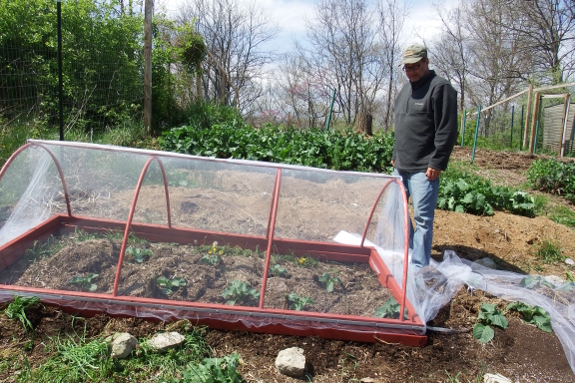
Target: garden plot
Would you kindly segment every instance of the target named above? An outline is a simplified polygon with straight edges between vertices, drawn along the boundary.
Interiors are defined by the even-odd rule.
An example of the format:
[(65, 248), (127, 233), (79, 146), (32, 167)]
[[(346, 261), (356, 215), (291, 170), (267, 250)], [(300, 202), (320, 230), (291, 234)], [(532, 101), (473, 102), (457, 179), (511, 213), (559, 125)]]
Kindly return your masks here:
[[(265, 265), (265, 252), (218, 245), (180, 245), (176, 243), (151, 243), (131, 236), (122, 267), (118, 291), (118, 296), (132, 296), (171, 300), (258, 307)], [(334, 262), (308, 256), (280, 255), (272, 254), (264, 299), (264, 308), (281, 309), (372, 317), (392, 317), (397, 314), (393, 310), (397, 305), (390, 292), (383, 287), (368, 264)], [(36, 242), (17, 263), (0, 273), (0, 284), (72, 291), (81, 291), (106, 294), (112, 293), (120, 253), (121, 241), (116, 235), (99, 236), (79, 231), (59, 237), (51, 237), (43, 243)]]

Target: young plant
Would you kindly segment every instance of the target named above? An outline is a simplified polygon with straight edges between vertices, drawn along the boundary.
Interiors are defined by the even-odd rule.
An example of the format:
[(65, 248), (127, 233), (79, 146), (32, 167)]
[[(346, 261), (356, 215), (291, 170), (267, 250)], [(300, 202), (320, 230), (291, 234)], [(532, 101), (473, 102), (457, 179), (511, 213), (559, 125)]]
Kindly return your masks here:
[(204, 255), (200, 260), (200, 264), (215, 266), (221, 261), (221, 259), (218, 255), (214, 254), (207, 254), (209, 255)]
[(303, 296), (300, 297), (297, 293), (293, 292), (286, 296), (290, 309), (294, 310), (299, 311), (303, 310), (306, 305), (309, 304), (314, 304), (315, 302), (312, 298)]
[(325, 271), (319, 279), (319, 283), (320, 282), (325, 285), (327, 292), (332, 292), (334, 288), (334, 283), (342, 284), (341, 280), (336, 276), (330, 276), (330, 274), (326, 272)]
[(260, 293), (250, 286), (248, 282), (233, 280), (229, 285), (222, 293), (222, 297), (226, 300), (226, 304), (230, 305), (234, 305), (237, 303), (243, 303), (247, 304), (251, 301), (258, 301), (260, 297)]
[(270, 270), (270, 274), (274, 276), (283, 277), (287, 276), (287, 271), (285, 268), (278, 264), (275, 264)]
[(473, 337), (484, 344), (490, 341), (494, 336), (494, 331), (490, 325), (493, 325), (505, 329), (508, 325), (507, 320), (501, 311), (496, 308), (496, 304), (492, 304), (482, 303), (480, 311), (478, 315), (478, 322), (473, 329)]
[(520, 282), (520, 286), (525, 287), (529, 289), (533, 289), (537, 287), (540, 287), (544, 286), (552, 289), (556, 288), (554, 287), (556, 286), (549, 282), (544, 278), (540, 276), (527, 276), (529, 277), (524, 277)]
[(187, 281), (183, 278), (179, 277), (175, 277), (171, 280), (165, 277), (157, 277), (156, 280), (156, 284), (159, 288), (162, 293), (168, 296), (172, 294), (173, 292), (178, 290), (179, 288), (187, 285)]
[(85, 231), (81, 229), (76, 228), (75, 231), (74, 236), (76, 237), (76, 241), (79, 242), (83, 242), (97, 238), (97, 235), (88, 233)]
[[(394, 297), (390, 297), (383, 305), (376, 308), (375, 312), (373, 317), (380, 318), (387, 318), (398, 319), (400, 311), (400, 305)], [(404, 318), (408, 319), (408, 313), (407, 308), (404, 308)]]
[(74, 285), (78, 285), (82, 290), (87, 290), (91, 292), (93, 292), (97, 290), (97, 285), (91, 282), (99, 276), (99, 274), (91, 273), (87, 275), (89, 276), (75, 276), (69, 283)]
[(26, 308), (33, 306), (40, 302), (40, 299), (37, 297), (22, 297), (18, 295), (14, 295), (14, 301), (8, 305), (6, 309), (5, 308), (3, 312), (8, 319), (19, 319), (23, 326), (26, 332), (28, 328), (33, 331), (33, 326), (27, 317), (25, 312)]
[(299, 257), (301, 258), (296, 258), (296, 264), (303, 267), (314, 267), (318, 265), (319, 263), (320, 262), (316, 259), (312, 257)]
[(197, 365), (190, 363), (187, 368), (183, 373), (183, 380), (179, 380), (176, 382), (203, 383), (217, 382), (228, 383), (241, 383), (245, 381), (237, 370), (237, 369), (240, 358), (240, 354), (234, 353), (233, 354), (219, 358), (207, 358)]
[(148, 260), (153, 254), (152, 250), (148, 249), (134, 248), (130, 246), (126, 250), (126, 255), (130, 255), (134, 258), (135, 262), (140, 263), (140, 264)]
[(539, 306), (533, 306), (527, 305), (521, 302), (511, 302), (506, 308), (507, 312), (508, 311), (516, 310), (515, 311), (519, 312), (525, 322), (536, 325), (540, 329), (551, 334), (552, 330), (551, 323), (549, 314)]

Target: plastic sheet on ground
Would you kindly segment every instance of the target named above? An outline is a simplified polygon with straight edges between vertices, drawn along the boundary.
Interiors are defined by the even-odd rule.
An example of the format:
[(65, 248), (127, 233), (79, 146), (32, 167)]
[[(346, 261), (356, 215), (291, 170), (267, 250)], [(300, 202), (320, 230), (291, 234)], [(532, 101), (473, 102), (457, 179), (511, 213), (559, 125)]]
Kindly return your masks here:
[[(407, 297), (424, 323), (434, 319), (440, 309), (451, 301), (454, 295), (465, 285), (483, 291), (511, 302), (519, 301), (529, 305), (542, 307), (550, 316), (552, 327), (562, 345), (571, 368), (575, 374), (575, 304), (572, 305), (575, 295), (575, 283), (571, 282), (556, 286), (544, 277), (491, 269), (474, 262), (458, 257), (454, 251), (446, 250), (442, 262), (431, 261), (430, 267), (422, 268), (408, 267)], [(404, 254), (387, 250), (369, 241), (364, 245), (376, 247), (378, 253), (397, 281), (401, 286)], [(334, 239), (336, 242), (359, 246), (362, 236), (341, 231)]]

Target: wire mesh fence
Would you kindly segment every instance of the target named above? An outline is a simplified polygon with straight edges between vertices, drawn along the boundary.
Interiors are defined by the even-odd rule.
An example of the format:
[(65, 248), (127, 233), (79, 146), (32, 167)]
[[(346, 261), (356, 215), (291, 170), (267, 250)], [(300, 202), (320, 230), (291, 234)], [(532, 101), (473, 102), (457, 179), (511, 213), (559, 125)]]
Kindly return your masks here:
[(463, 146), (473, 146), (495, 150), (515, 150), (558, 155), (563, 147), (563, 155), (574, 155), (573, 148), (575, 116), (575, 108), (570, 106), (570, 96), (573, 86), (568, 86), (564, 88), (556, 88), (545, 92), (545, 88), (535, 89), (530, 103), (527, 91), (522, 92), (507, 100), (482, 109), (478, 118), (478, 109), (468, 109), (460, 118), (460, 135), (457, 143)]
[[(61, 6), (63, 115), (65, 128), (101, 129), (112, 126), (122, 118), (122, 114), (138, 109), (143, 98), (142, 17), (114, 2), (99, 2), (76, 0), (63, 1)], [(10, 128), (20, 125), (37, 126), (58, 126), (59, 99), (58, 94), (58, 31), (57, 2), (52, 0), (0, 0), (0, 125), (3, 133), (10, 134)]]

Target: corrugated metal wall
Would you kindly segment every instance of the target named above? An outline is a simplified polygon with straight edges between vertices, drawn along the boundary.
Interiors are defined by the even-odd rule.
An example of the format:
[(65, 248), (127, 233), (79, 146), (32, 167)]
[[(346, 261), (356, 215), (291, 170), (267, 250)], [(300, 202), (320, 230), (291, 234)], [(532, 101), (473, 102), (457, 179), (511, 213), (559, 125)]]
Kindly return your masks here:
[[(545, 108), (544, 115), (544, 121), (543, 144), (544, 147), (549, 149), (558, 151), (563, 127), (564, 109), (564, 105), (560, 104), (552, 107)], [(575, 105), (572, 99), (569, 114), (568, 124), (565, 139), (566, 145), (566, 153), (571, 147), (571, 132), (573, 128), (573, 124), (575, 117)], [(575, 150), (575, 145), (573, 145), (573, 149)]]

